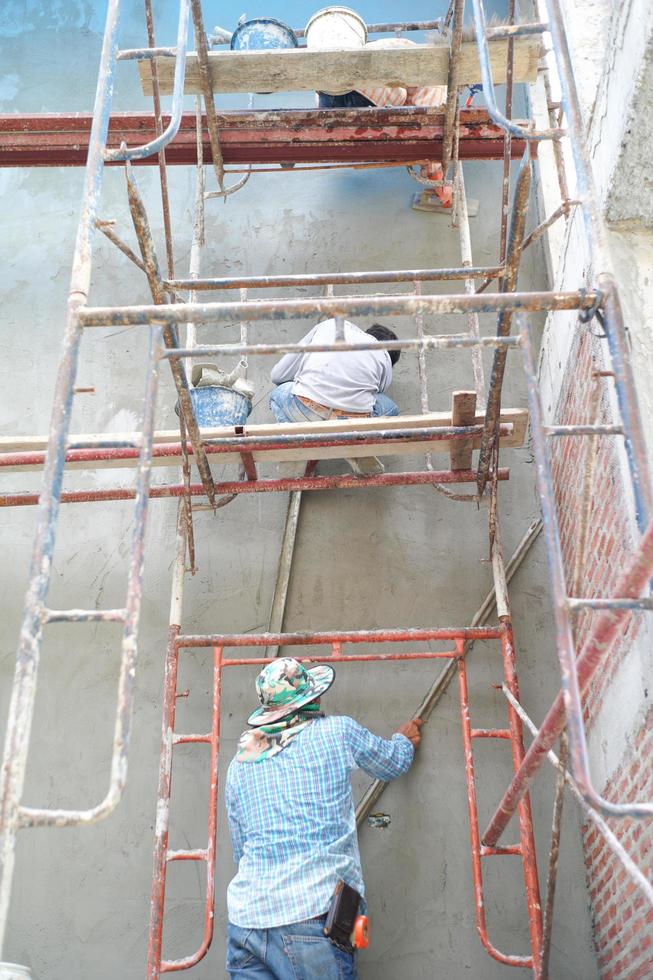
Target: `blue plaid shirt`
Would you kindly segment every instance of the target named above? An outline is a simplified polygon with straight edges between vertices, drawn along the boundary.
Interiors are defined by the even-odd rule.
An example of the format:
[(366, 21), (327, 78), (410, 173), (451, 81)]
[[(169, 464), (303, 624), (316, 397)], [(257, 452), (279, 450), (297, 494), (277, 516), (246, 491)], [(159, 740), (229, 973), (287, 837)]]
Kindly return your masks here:
[(324, 717), (313, 722), (278, 755), (255, 763), (242, 763), (232, 759), (227, 776), (225, 796), (234, 856), (239, 868), (228, 889), (228, 920), (238, 927), (263, 929), (290, 924), (323, 914), (327, 910), (337, 882), (340, 878), (363, 895), (364, 891), (350, 775), (355, 768), (361, 768), (371, 777), (389, 781), (409, 770), (415, 752), (410, 741), (399, 733), (384, 741), (348, 717)]

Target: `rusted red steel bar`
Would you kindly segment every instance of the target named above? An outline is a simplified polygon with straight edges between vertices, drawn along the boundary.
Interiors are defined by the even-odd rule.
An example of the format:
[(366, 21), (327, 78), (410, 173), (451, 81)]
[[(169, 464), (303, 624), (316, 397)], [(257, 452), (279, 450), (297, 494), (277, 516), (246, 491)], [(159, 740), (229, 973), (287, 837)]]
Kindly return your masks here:
[[(414, 642), (462, 640), (494, 640), (502, 638), (500, 627), (482, 627), (451, 627), (386, 629), (276, 633), (182, 635), (177, 638), (176, 645), (181, 648), (199, 648), (217, 646), (225, 648), (236, 647), (308, 645), (327, 645), (357, 643)], [(448, 651), (445, 656), (452, 657), (452, 652)], [(275, 658), (266, 658), (265, 663)], [(255, 662), (247, 658), (246, 663)], [(229, 662), (225, 658), (223, 666)]]
[[(435, 652), (431, 651), (423, 651), (388, 654), (358, 654), (346, 655), (334, 652), (327, 657), (317, 655), (299, 656), (295, 658), (302, 662), (316, 662), (326, 659), (330, 662), (363, 662), (406, 661), (455, 658), (456, 654), (453, 650)], [(246, 658), (231, 658), (223, 660), (223, 667), (245, 666), (252, 665), (262, 665), (272, 662), (270, 657), (262, 657), (256, 658), (248, 657)]]
[(482, 945), (492, 958), (508, 966), (530, 968), (533, 964), (533, 957), (515, 956), (503, 953), (493, 946), (488, 937), (485, 907), (482, 864), (481, 860), (482, 852), (478, 821), (478, 807), (472, 743), (472, 733), (470, 717), (469, 698), (466, 670), (462, 647), (458, 639), (458, 669), (461, 725), (467, 788), (472, 864), (472, 872), (474, 892), (476, 925)]
[[(386, 161), (399, 164), (441, 159), (444, 134), (444, 115), (440, 110), (416, 107), (397, 109), (366, 109), (363, 121), (360, 110), (258, 110), (221, 112), (216, 115), (224, 164), (322, 163)], [(80, 113), (58, 114), (0, 114), (0, 167), (83, 166), (86, 161), (92, 116)], [(460, 124), (460, 158), (497, 160), (503, 157), (503, 130), (491, 121), (485, 109), (462, 109)], [(109, 124), (108, 147), (119, 148), (122, 143), (146, 142), (157, 136), (155, 115), (138, 113), (113, 113)], [(196, 165), (198, 161), (194, 112), (183, 113), (179, 132), (166, 148), (166, 165)], [(207, 128), (207, 116), (202, 116), (202, 148), (205, 162), (212, 162), (211, 144)], [(518, 159), (524, 151), (524, 141), (513, 140), (512, 155)], [(158, 163), (156, 155), (132, 161), (134, 165), (152, 165)], [(120, 162), (108, 160), (106, 165), (111, 166)]]
[[(562, 690), (557, 696), (540, 727), (538, 735), (532, 742), (488, 826), (483, 836), (483, 843), (489, 846), (495, 846), (535, 776), (565, 725), (566, 715)], [(582, 695), (597, 670), (608, 658), (617, 635), (624, 629), (632, 612), (628, 610), (608, 610), (601, 613), (595, 620), (576, 662), (578, 686)], [(613, 592), (616, 597), (637, 598), (645, 591), (653, 574), (653, 520), (641, 539), (638, 549)], [(587, 785), (577, 776), (582, 775), (582, 771), (572, 770), (581, 792), (587, 792)]]
[[(521, 801), (518, 808), (518, 815), (521, 851), (533, 966), (536, 975), (539, 970), (542, 942), (542, 917), (535, 844), (530, 798), (527, 793)], [(517, 675), (512, 624), (506, 619), (502, 623), (501, 649), (505, 684), (512, 695), (519, 701), (519, 688)], [(522, 724), (520, 717), (509, 702), (508, 714), (514, 770), (517, 771), (522, 763), (525, 755)]]
[[(319, 490), (379, 488), (394, 486), (429, 485), (435, 483), (473, 483), (476, 479), (476, 471), (443, 471), (387, 473), (366, 477), (345, 474), (341, 475), (308, 478), (303, 477), (274, 480), (238, 481), (215, 483), (216, 495), (231, 494), (273, 492), (287, 493), (296, 490)], [(131, 488), (116, 487), (100, 490), (65, 491), (61, 493), (61, 503), (103, 502), (135, 499), (135, 491)], [(205, 490), (202, 484), (192, 484), (188, 488), (182, 483), (151, 486), (148, 494), (151, 499), (182, 497), (187, 493), (191, 496), (205, 496)], [(0, 495), (0, 507), (38, 505), (40, 495), (37, 491)], [(509, 480), (509, 470), (505, 468), (499, 471), (498, 480)]]

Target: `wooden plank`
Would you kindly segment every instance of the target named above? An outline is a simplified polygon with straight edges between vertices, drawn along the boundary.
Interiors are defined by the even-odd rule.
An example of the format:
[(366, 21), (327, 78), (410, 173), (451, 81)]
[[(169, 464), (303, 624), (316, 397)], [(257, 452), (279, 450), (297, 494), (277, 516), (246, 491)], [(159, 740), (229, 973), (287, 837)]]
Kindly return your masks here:
[[(209, 61), (214, 91), (223, 93), (254, 92), (322, 91), (345, 92), (359, 87), (385, 84), (406, 86), (446, 85), (449, 71), (449, 46), (436, 44), (407, 48), (366, 48), (354, 50), (316, 51), (305, 49), (209, 52)], [(514, 39), (514, 82), (532, 82), (536, 80), (540, 49), (540, 38), (532, 36)], [(476, 43), (470, 40), (461, 44), (459, 85), (477, 84), (482, 81)], [(504, 38), (489, 41), (490, 60), (495, 84), (503, 84), (506, 79), (507, 42)], [(162, 95), (172, 94), (176, 58), (160, 57), (156, 59)], [(201, 94), (197, 54), (189, 52), (186, 63), (185, 94)], [(149, 61), (139, 61), (139, 70), (143, 94), (152, 95), (152, 77)]]
[[(476, 413), (476, 391), (454, 391), (452, 395), (452, 425), (457, 426), (465, 426), (473, 424)], [(471, 438), (453, 443), (451, 450), (451, 470), (468, 470), (472, 468), (472, 454), (473, 448)]]
[[(444, 427), (452, 425), (451, 413), (433, 413), (426, 415), (351, 420), (341, 419), (310, 423), (254, 425), (245, 427), (244, 436), (271, 436), (283, 434), (316, 434), (352, 431), (375, 431), (401, 428)], [(451, 453), (454, 440), (444, 437), (440, 440), (409, 443), (372, 443), (355, 447), (355, 456), (418, 456), (427, 453)], [(256, 464), (271, 462), (322, 459), (341, 459), (352, 452), (351, 447), (330, 446), (319, 448), (277, 449), (251, 452)], [(513, 424), (512, 432), (500, 440), (502, 449), (523, 446), (528, 419), (527, 409), (504, 409), (501, 414), (501, 422)], [(0, 458), (3, 453), (44, 451), (47, 443), (46, 437), (0, 437)], [(127, 468), (137, 465), (137, 459), (68, 462), (66, 470), (85, 470)], [(78, 435), (70, 437), (77, 443), (84, 443), (87, 447), (109, 438), (118, 443), (138, 443), (138, 433), (110, 434), (100, 435)], [(233, 464), (242, 462), (239, 450), (212, 455), (209, 448), (209, 461), (215, 464)], [(203, 428), (201, 432), (204, 440), (234, 436), (234, 429), (230, 427)], [(179, 430), (159, 430), (154, 437), (154, 444), (176, 443), (179, 439)], [(23, 465), (0, 466), (0, 473), (35, 471), (42, 469), (42, 463), (32, 463)], [(161, 467), (179, 466), (181, 455), (154, 458), (152, 466)], [(476, 412), (472, 420), (475, 425), (483, 425), (484, 412)], [(480, 435), (473, 440), (473, 448), (478, 449), (480, 445)]]

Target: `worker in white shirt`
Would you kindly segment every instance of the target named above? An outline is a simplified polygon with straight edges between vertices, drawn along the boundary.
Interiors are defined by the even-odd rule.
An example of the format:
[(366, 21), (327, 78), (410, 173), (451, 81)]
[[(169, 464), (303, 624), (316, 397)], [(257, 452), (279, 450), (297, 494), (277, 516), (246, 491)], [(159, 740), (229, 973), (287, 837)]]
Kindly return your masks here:
[[(288, 353), (272, 369), (271, 380), (277, 386), (270, 395), (270, 406), (276, 420), (283, 423), (327, 420), (334, 418), (361, 418), (399, 415), (398, 405), (384, 393), (392, 381), (392, 367), (399, 359), (400, 351), (380, 348), (367, 350)], [(344, 341), (351, 343), (369, 342), (371, 337), (375, 343), (397, 340), (397, 334), (378, 323), (364, 331), (346, 319), (343, 325)], [(305, 345), (322, 345), (336, 342), (336, 320), (330, 319), (316, 325), (299, 343)], [(351, 467), (358, 475), (370, 475), (383, 472), (383, 465), (374, 457), (347, 459)]]

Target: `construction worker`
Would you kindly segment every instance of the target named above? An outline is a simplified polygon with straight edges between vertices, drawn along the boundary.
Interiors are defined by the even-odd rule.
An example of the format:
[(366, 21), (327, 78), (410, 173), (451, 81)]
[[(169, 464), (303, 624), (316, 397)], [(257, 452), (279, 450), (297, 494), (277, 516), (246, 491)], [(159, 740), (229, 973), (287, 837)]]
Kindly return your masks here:
[(255, 681), (260, 706), (251, 714), (227, 774), (225, 795), (228, 819), (237, 871), (228, 888), (228, 935), (227, 970), (233, 980), (356, 980), (355, 952), (348, 942), (336, 944), (324, 935), (327, 913), (335, 897), (345, 890), (355, 904), (337, 913), (344, 922), (364, 911), (364, 891), (350, 775), (358, 767), (374, 778), (389, 781), (409, 771), (420, 739), (421, 720), (407, 722), (387, 741), (375, 735), (347, 716), (325, 716), (320, 709), (320, 697), (331, 687), (336, 673), (330, 664), (306, 668), (295, 659), (281, 658), (266, 664)]
[[(362, 86), (357, 90), (338, 95), (333, 95), (318, 91), (318, 107), (323, 108), (390, 107), (444, 107), (447, 99), (447, 86), (437, 85), (416, 87), (391, 85), (378, 85), (376, 86)], [(445, 176), (440, 162), (433, 161), (422, 167), (422, 177), (432, 183), (432, 194), (437, 203), (437, 207), (432, 207), (428, 210), (450, 211), (453, 203), (453, 191), (452, 184), (444, 180)], [(405, 38), (386, 38), (376, 41), (368, 42), (364, 48), (411, 48), (424, 46)]]
[[(277, 386), (270, 395), (270, 407), (277, 422), (302, 422), (341, 418), (395, 416), (399, 414), (398, 406), (385, 392), (392, 380), (392, 367), (399, 361), (400, 351), (379, 349), (335, 352), (287, 353), (273, 368), (270, 379)], [(353, 343), (386, 341), (398, 340), (397, 335), (387, 327), (376, 323), (365, 332), (349, 321), (344, 320), (343, 340)], [(316, 325), (299, 343), (306, 345), (332, 344), (336, 341), (336, 320), (330, 319)], [(347, 460), (358, 475), (382, 473), (383, 467), (379, 460), (372, 456)]]

